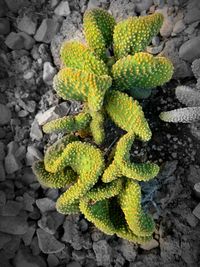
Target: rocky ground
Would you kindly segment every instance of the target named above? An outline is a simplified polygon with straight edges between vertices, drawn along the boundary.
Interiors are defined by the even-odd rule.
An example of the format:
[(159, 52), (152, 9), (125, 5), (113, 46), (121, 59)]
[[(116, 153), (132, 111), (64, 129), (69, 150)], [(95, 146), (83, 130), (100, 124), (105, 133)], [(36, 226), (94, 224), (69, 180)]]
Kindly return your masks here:
[[(195, 82), (191, 69), (191, 64), (196, 58), (200, 58), (200, 0), (138, 0), (99, 0), (71, 0), (67, 1), (51, 0), (0, 0), (0, 267), (43, 267), (116, 266), (143, 267), (166, 266), (171, 267), (184, 266), (195, 267), (200, 265), (200, 166), (200, 153), (199, 128), (186, 125), (162, 123), (158, 116), (161, 111), (176, 108), (181, 106), (175, 98), (174, 91), (177, 84), (194, 84)], [(171, 82), (161, 88), (155, 89), (151, 97), (141, 103), (152, 129), (153, 139), (147, 144), (137, 142), (132, 151), (132, 157), (139, 160), (150, 160), (158, 163), (161, 167), (161, 173), (150, 183), (143, 185), (143, 205), (150, 210), (156, 222), (156, 232), (152, 241), (142, 246), (138, 246), (113, 236), (106, 236), (85, 220), (82, 215), (64, 216), (56, 212), (55, 203), (60, 191), (40, 187), (30, 167), (34, 161), (43, 157), (44, 147), (59, 137), (55, 135), (43, 135), (41, 127), (45, 122), (64, 115), (77, 113), (81, 103), (71, 102), (62, 102), (52, 89), (52, 79), (59, 68), (59, 47), (63, 40), (77, 39), (83, 41), (82, 28), (82, 17), (85, 10), (97, 6), (109, 10), (118, 21), (129, 16), (142, 15), (157, 12), (163, 13), (165, 20), (159, 36), (153, 38), (152, 43), (146, 50), (150, 53), (167, 55), (172, 61), (175, 68), (174, 76)], [(117, 139), (117, 131), (112, 127), (107, 141), (108, 145)]]

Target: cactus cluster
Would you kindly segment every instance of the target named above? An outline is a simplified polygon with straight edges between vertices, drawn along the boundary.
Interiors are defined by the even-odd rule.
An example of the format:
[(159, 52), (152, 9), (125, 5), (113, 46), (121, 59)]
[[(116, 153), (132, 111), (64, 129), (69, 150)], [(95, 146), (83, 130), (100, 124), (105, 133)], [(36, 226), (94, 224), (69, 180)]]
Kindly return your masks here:
[[(33, 170), (42, 185), (53, 188), (65, 188), (66, 190), (58, 199), (56, 205), (58, 211), (64, 214), (82, 212), (88, 220), (94, 223), (99, 229), (108, 234), (114, 234), (134, 242), (141, 243), (151, 240), (154, 229), (154, 223), (151, 217), (145, 213), (141, 205), (141, 194), (140, 181), (147, 181), (153, 178), (158, 174), (159, 168), (155, 163), (132, 163), (130, 157), (130, 152), (134, 139), (138, 138), (143, 141), (148, 141), (151, 137), (151, 131), (143, 112), (142, 108), (136, 98), (145, 97), (150, 92), (152, 88), (165, 83), (171, 78), (174, 68), (168, 59), (161, 57), (154, 57), (142, 51), (149, 43), (152, 37), (158, 33), (163, 21), (163, 16), (158, 13), (144, 17), (134, 17), (116, 24), (114, 18), (106, 11), (99, 9), (95, 9), (86, 12), (83, 21), (84, 31), (87, 45), (73, 41), (63, 43), (61, 51), (62, 68), (54, 78), (53, 87), (60, 98), (84, 101), (84, 107), (81, 113), (75, 116), (66, 116), (46, 123), (43, 128), (44, 133), (61, 132), (69, 134), (63, 137), (47, 149), (43, 161), (34, 162)], [(119, 140), (114, 149), (106, 162), (103, 152), (97, 146), (103, 142), (105, 137), (104, 126), (105, 117), (109, 117), (115, 124), (126, 132)], [(96, 144), (87, 143), (75, 134), (77, 132), (91, 133)]]

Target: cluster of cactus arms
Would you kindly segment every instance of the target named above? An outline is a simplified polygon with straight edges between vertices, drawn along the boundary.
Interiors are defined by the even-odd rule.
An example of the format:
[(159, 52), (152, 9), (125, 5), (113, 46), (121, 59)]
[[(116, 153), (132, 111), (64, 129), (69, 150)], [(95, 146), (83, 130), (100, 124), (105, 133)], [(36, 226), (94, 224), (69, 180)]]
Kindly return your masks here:
[[(142, 51), (150, 42), (152, 37), (158, 33), (163, 21), (163, 16), (158, 13), (144, 17), (139, 17), (130, 18), (117, 24), (112, 16), (106, 11), (99, 9), (95, 9), (86, 12), (83, 21), (86, 44), (79, 43), (75, 41), (66, 42), (62, 45), (61, 52), (62, 68), (54, 78), (53, 88), (61, 98), (81, 101), (85, 104), (82, 112), (74, 116), (65, 116), (47, 123), (42, 127), (45, 133), (61, 132), (67, 134), (47, 149), (43, 161), (34, 162), (33, 170), (42, 186), (54, 188), (66, 188), (65, 192), (58, 198), (56, 205), (58, 211), (64, 214), (82, 212), (88, 220), (94, 223), (99, 229), (108, 234), (115, 234), (122, 238), (138, 243), (143, 243), (151, 239), (154, 231), (154, 223), (151, 217), (145, 213), (141, 205), (141, 192), (140, 181), (148, 181), (158, 175), (159, 167), (154, 163), (132, 163), (130, 157), (130, 150), (136, 137), (143, 141), (151, 140), (151, 131), (137, 98), (144, 98), (150, 94), (152, 88), (163, 84), (170, 80), (173, 72), (173, 67), (170, 61), (163, 57), (155, 57)], [(117, 143), (115, 149), (110, 153), (114, 155), (105, 160), (104, 153), (97, 146), (103, 143), (105, 137), (104, 120), (108, 117), (120, 128), (126, 132)], [(96, 144), (87, 143), (76, 134), (78, 132), (89, 132)]]
[(188, 123), (196, 123), (200, 121), (200, 92), (199, 88), (200, 80), (200, 59), (196, 59), (193, 63), (192, 66), (192, 70), (194, 75), (197, 80), (197, 84), (196, 85), (192, 87), (188, 86), (179, 86), (175, 89), (175, 93), (177, 98), (180, 102), (186, 106), (186, 107), (181, 108), (163, 112), (160, 115), (161, 120), (165, 121), (166, 122), (175, 122)]

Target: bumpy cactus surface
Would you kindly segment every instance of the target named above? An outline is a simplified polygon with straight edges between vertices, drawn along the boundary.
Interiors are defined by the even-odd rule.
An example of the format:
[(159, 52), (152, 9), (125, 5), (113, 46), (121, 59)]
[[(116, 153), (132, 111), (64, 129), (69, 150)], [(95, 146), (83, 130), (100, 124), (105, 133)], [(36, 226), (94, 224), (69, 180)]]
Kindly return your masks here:
[[(151, 131), (139, 102), (135, 99), (149, 96), (152, 88), (161, 85), (170, 80), (174, 68), (168, 59), (161, 57), (154, 57), (142, 51), (149, 43), (152, 37), (158, 33), (163, 21), (163, 16), (159, 13), (140, 18), (130, 18), (117, 24), (112, 16), (106, 11), (99, 9), (95, 9), (86, 12), (83, 21), (84, 31), (87, 45), (73, 41), (64, 43), (61, 49), (62, 68), (54, 78), (53, 87), (59, 96), (64, 99), (70, 99), (84, 102), (83, 112), (75, 116), (66, 116), (49, 122), (42, 127), (45, 133), (59, 132), (75, 134), (64, 136), (46, 150), (44, 161), (39, 161), (34, 164), (33, 170), (42, 185), (53, 188), (62, 188), (67, 190), (58, 199), (56, 205), (58, 211), (64, 214), (82, 212), (88, 220), (92, 222), (101, 230), (108, 234), (114, 234), (134, 242), (141, 243), (151, 240), (154, 229), (154, 223), (151, 217), (144, 212), (141, 203), (141, 189), (138, 181), (148, 181), (157, 175), (159, 168), (155, 163), (135, 163), (130, 161), (130, 150), (135, 138), (145, 141), (151, 140)], [(76, 133), (82, 136), (88, 133), (92, 135), (94, 140), (97, 145), (101, 144), (105, 139), (104, 122), (108, 116), (115, 124), (126, 132), (120, 139), (106, 162), (103, 152), (93, 144), (81, 142)]]

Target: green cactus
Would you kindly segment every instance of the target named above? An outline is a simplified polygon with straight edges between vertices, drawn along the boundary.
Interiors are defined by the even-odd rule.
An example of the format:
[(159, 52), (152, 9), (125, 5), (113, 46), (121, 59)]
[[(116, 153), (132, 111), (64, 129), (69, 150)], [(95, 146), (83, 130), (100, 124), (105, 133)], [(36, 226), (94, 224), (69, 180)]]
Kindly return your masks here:
[(167, 58), (161, 57), (154, 57), (147, 53), (141, 52), (136, 54), (133, 56), (129, 55), (120, 59), (114, 64), (112, 68), (113, 80), (114, 87), (119, 90), (128, 90), (136, 88), (140, 88), (147, 89), (162, 85), (172, 78), (173, 71), (173, 67), (171, 62)]
[(114, 158), (113, 162), (111, 163), (105, 171), (102, 177), (102, 181), (106, 183), (110, 182), (118, 178), (123, 176), (127, 177), (132, 178), (139, 181), (147, 181), (153, 178), (157, 175), (159, 171), (159, 167), (155, 164), (149, 163), (131, 163), (130, 158), (129, 152), (133, 143), (135, 134), (131, 132), (129, 132), (126, 134), (118, 141)]
[(105, 63), (101, 60), (96, 58), (94, 54), (91, 49), (87, 47), (83, 44), (73, 41), (75, 42), (64, 42), (62, 46), (61, 45), (61, 49), (60, 53), (62, 62), (63, 62), (65, 67), (67, 67), (81, 70), (98, 75), (107, 75), (108, 73), (108, 68)]
[(95, 55), (101, 58), (105, 59), (106, 55), (106, 48), (107, 48), (112, 44), (114, 27), (115, 25), (115, 21), (113, 17), (107, 12), (101, 9), (97, 8), (96, 9), (90, 10), (85, 13), (84, 16), (83, 20), (84, 32), (87, 43), (92, 50), (94, 51)]
[[(91, 132), (95, 143), (99, 145), (104, 141), (105, 135), (104, 124), (105, 118), (109, 117), (116, 125), (126, 132), (118, 142), (112, 156), (108, 154), (106, 166), (102, 151), (89, 143), (81, 142), (75, 135), (65, 136), (56, 142), (46, 150), (43, 161), (36, 162), (33, 166), (33, 171), (42, 185), (54, 188), (63, 188), (67, 190), (57, 199), (56, 209), (63, 214), (75, 213), (80, 211), (101, 230), (108, 234), (114, 234), (134, 242), (143, 243), (151, 239), (154, 228), (153, 219), (143, 211), (141, 204), (141, 193), (140, 186), (136, 181), (148, 181), (157, 175), (159, 168), (155, 163), (135, 163), (130, 161), (130, 150), (136, 136), (145, 142), (151, 139), (151, 132), (141, 106), (135, 98), (145, 98), (149, 96), (153, 87), (161, 85), (170, 79), (174, 68), (168, 59), (161, 57), (154, 57), (141, 51), (148, 45), (151, 39), (160, 29), (163, 19), (162, 14), (156, 14), (140, 18), (130, 18), (116, 25), (114, 18), (106, 11), (99, 9), (87, 11), (83, 20), (85, 36), (88, 46), (74, 41), (64, 43), (61, 49), (61, 56), (63, 67), (54, 78), (53, 87), (59, 96), (66, 100), (70, 99), (84, 102), (84, 109), (80, 114), (73, 116), (66, 116), (46, 123), (43, 127), (44, 132), (48, 133), (57, 132), (67, 133), (86, 132)], [(113, 159), (111, 163), (108, 159)]]
[(118, 23), (115, 28), (113, 38), (115, 55), (116, 59), (122, 58), (128, 55), (132, 55), (145, 49), (148, 45), (153, 37), (158, 33), (162, 25), (164, 19), (163, 15), (159, 13), (155, 13), (155, 14), (147, 16), (141, 17), (131, 17), (123, 21)]

